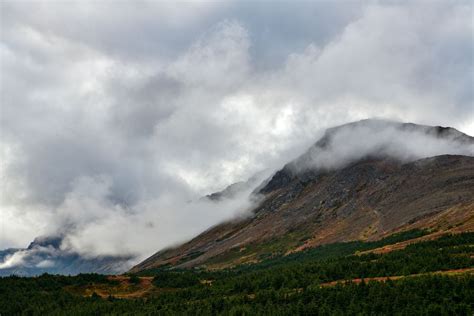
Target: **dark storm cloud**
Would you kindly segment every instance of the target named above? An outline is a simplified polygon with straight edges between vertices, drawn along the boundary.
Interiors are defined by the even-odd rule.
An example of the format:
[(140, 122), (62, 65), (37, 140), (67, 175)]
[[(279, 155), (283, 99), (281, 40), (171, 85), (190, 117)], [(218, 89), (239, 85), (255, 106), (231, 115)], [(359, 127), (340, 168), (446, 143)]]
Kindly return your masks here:
[(66, 235), (64, 247), (92, 254), (133, 254), (144, 256), (160, 248), (183, 240), (222, 220), (248, 210), (252, 202), (243, 195), (220, 206), (186, 202), (244, 179), (263, 169), (275, 169), (296, 156), (313, 143), (326, 127), (374, 116), (431, 124), (450, 125), (470, 133), (474, 132), (472, 92), (473, 81), (472, 6), (469, 2), (428, 2), (398, 3), (318, 1), (304, 2), (149, 2), (25, 2), (3, 1), (1, 5), (1, 100), (0, 125), (2, 192), (0, 203), (4, 225), (0, 234), (0, 247), (22, 246), (38, 235), (61, 232)]

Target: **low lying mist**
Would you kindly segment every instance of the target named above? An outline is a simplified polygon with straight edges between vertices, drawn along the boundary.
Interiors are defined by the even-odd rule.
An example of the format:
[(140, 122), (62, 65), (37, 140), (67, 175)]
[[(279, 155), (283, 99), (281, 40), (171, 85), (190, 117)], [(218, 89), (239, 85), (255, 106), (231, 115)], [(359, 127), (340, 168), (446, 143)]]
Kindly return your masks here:
[(73, 256), (80, 256), (82, 260), (115, 261), (115, 266), (106, 272), (122, 272), (160, 249), (178, 244), (188, 240), (214, 225), (225, 221), (249, 216), (252, 208), (258, 201), (258, 197), (251, 192), (262, 182), (267, 173), (261, 173), (258, 177), (227, 190), (217, 199), (202, 197), (187, 201), (180, 197), (178, 192), (174, 194), (162, 194), (159, 198), (143, 200), (132, 207), (125, 207), (110, 200), (111, 180), (105, 177), (84, 177), (75, 182), (73, 189), (67, 196), (63, 203), (55, 210), (55, 216), (49, 226), (49, 236), (61, 236), (56, 240), (43, 242), (5, 255), (2, 261), (0, 256), (0, 269), (11, 269), (17, 266), (39, 269), (50, 268), (54, 271), (54, 267), (60, 264), (59, 260), (68, 260)]

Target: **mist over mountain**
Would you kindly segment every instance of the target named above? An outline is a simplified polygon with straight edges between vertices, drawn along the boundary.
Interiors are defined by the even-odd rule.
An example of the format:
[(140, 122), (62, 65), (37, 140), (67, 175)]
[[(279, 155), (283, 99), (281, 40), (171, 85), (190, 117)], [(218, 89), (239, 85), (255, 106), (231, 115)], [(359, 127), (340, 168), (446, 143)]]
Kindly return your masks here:
[[(312, 183), (318, 183), (324, 175), (341, 172), (354, 165), (369, 163), (376, 169), (385, 168), (392, 169), (391, 174), (404, 173), (406, 163), (443, 155), (474, 157), (474, 139), (452, 128), (427, 126), (376, 119), (359, 121), (328, 129), (319, 140), (303, 154), (287, 164), (273, 175), (269, 175), (270, 170), (256, 174), (247, 181), (233, 184), (222, 191), (211, 194), (206, 197), (185, 202), (177, 198), (161, 201), (146, 201), (140, 210), (130, 214), (118, 205), (112, 206), (116, 211), (110, 212), (107, 206), (107, 188), (102, 186), (97, 189), (96, 183), (88, 181), (81, 184), (85, 191), (75, 196), (70, 196), (65, 205), (69, 207), (81, 207), (94, 216), (84, 221), (83, 215), (59, 231), (62, 237), (37, 238), (28, 248), (4, 252), (0, 266), (2, 274), (16, 273), (35, 274), (45, 271), (60, 273), (99, 272), (115, 273), (124, 271), (145, 256), (148, 249), (158, 249), (180, 244), (216, 224), (229, 221), (251, 221), (259, 213), (261, 208), (277, 208), (282, 202), (281, 198), (272, 197), (274, 193), (283, 190), (288, 192), (283, 201), (292, 204), (302, 189)], [(159, 223), (161, 219), (157, 211), (165, 207), (177, 209), (183, 214), (202, 214), (202, 222), (199, 226), (195, 221), (189, 222), (190, 229), (178, 239), (165, 242), (159, 240), (154, 244), (155, 223)], [(343, 203), (341, 199), (355, 188), (341, 189), (338, 184), (329, 190), (325, 199), (318, 200), (317, 205), (329, 209)], [(353, 175), (347, 176), (355, 181), (354, 185), (368, 181), (365, 169), (357, 169)], [(114, 231), (117, 227), (110, 227), (108, 223), (122, 227), (120, 231), (104, 239), (104, 231)], [(141, 249), (139, 243), (146, 238), (147, 246)], [(340, 231), (343, 240), (352, 235)], [(185, 225), (187, 220), (183, 218), (177, 225)], [(162, 235), (166, 227), (158, 225)], [(120, 247), (114, 246), (121, 239)], [(278, 227), (277, 223), (266, 223)], [(421, 213), (417, 210), (412, 216)], [(302, 216), (295, 212), (294, 217)]]
[(137, 0), (104, 1), (83, 0), (0, 0), (0, 315), (410, 315), (474, 315), (474, 1), (380, 0), (236, 0), (214, 1)]
[[(371, 119), (346, 124), (328, 129), (320, 139), (302, 155), (293, 161), (285, 165), (283, 169), (276, 173), (280, 176), (284, 174), (289, 177), (298, 175), (338, 169), (360, 160), (370, 158), (382, 159), (384, 158), (396, 160), (402, 162), (408, 162), (423, 158), (447, 154), (456, 155), (474, 156), (474, 138), (449, 127), (424, 126), (411, 123), (401, 123), (387, 120)], [(275, 180), (273, 180), (264, 188), (263, 192), (271, 188)]]
[(59, 236), (55, 237), (37, 237), (27, 248), (21, 249), (7, 249), (0, 252), (0, 276), (16, 275), (19, 276), (34, 276), (46, 273), (52, 274), (75, 275), (81, 273), (92, 273), (113, 274), (125, 272), (130, 265), (131, 257), (108, 256), (88, 257), (84, 257), (75, 252), (66, 250), (60, 248), (64, 237)]
[[(473, 88), (472, 4), (466, 0), (452, 2), (434, 1), (387, 2), (375, 1), (281, 1), (270, 5), (265, 1), (214, 1), (179, 3), (172, 1), (69, 2), (4, 0), (0, 2), (0, 66), (2, 70), (0, 116), (0, 249), (26, 249), (35, 238), (61, 236), (60, 251), (86, 258), (130, 258), (134, 264), (165, 248), (180, 245), (223, 221), (250, 218), (264, 196), (258, 194), (273, 178), (284, 181), (317, 173), (338, 171), (367, 156), (391, 157), (401, 164), (439, 155), (472, 155), (472, 146), (457, 139), (455, 130), (474, 135)], [(446, 137), (438, 137), (435, 130), (427, 133), (398, 127), (396, 122), (411, 122), (425, 126), (446, 125)], [(377, 116), (380, 120), (337, 128), (326, 151), (314, 142), (324, 138), (326, 129)], [(9, 261), (27, 257), (25, 250)], [(286, 165), (281, 177), (270, 177)]]
[(132, 269), (135, 272), (162, 266), (222, 268), (244, 263), (258, 262), (264, 258), (295, 252), (327, 243), (357, 240), (376, 240), (396, 232), (416, 228), (430, 229), (449, 232), (474, 230), (474, 138), (450, 128), (415, 125), (382, 120), (365, 120), (328, 129), (320, 140), (300, 157), (287, 164), (259, 186), (253, 193), (261, 197), (252, 211), (252, 215), (245, 218), (229, 220), (206, 231), (183, 245), (158, 252)]
[(304, 155), (292, 163), (295, 170), (309, 169), (334, 169), (368, 156), (381, 158), (386, 157), (406, 162), (422, 158), (445, 154), (474, 155), (473, 138), (450, 127), (440, 127), (424, 126), (408, 123), (401, 123), (384, 120), (364, 120), (359, 122), (346, 124), (341, 126), (328, 129), (323, 137)]

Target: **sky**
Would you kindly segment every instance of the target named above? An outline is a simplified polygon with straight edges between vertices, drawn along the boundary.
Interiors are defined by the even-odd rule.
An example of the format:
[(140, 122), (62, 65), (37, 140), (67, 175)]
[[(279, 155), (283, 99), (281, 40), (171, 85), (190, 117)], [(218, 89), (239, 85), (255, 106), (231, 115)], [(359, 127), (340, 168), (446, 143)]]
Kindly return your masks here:
[(264, 170), (275, 170), (302, 153), (321, 136), (326, 128), (371, 117), (433, 125), (450, 126), (474, 136), (474, 40), (473, 5), (471, 1), (247, 1), (1, 1), (0, 5), (0, 213), (0, 248), (24, 247), (37, 236), (62, 234), (67, 237), (63, 247), (91, 255), (131, 253), (143, 258), (161, 248), (183, 241), (227, 218), (245, 214), (253, 204), (243, 197), (218, 205), (206, 202), (190, 202)]

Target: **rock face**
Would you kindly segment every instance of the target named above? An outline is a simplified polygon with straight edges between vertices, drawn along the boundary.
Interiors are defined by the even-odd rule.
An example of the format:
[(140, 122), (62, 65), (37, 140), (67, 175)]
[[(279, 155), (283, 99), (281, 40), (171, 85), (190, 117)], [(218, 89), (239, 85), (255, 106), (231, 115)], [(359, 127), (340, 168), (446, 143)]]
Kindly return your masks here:
[(74, 275), (81, 273), (93, 273), (114, 274), (124, 272), (130, 266), (128, 262), (131, 258), (129, 257), (118, 257), (106, 256), (91, 258), (84, 257), (77, 253), (61, 249), (62, 237), (58, 236), (50, 236), (46, 237), (36, 238), (26, 249), (9, 249), (0, 251), (0, 276), (18, 275), (25, 276), (33, 276), (45, 273), (55, 274)]
[[(221, 268), (243, 263), (255, 262), (274, 255), (282, 255), (327, 243), (356, 240), (375, 240), (399, 231), (417, 228), (447, 231), (474, 231), (474, 139), (451, 128), (434, 127), (378, 121), (363, 121), (328, 130), (324, 136), (302, 156), (286, 165), (258, 188), (255, 193), (263, 196), (263, 200), (253, 211), (253, 217), (230, 221), (214, 227), (181, 246), (160, 251), (133, 268), (132, 272), (166, 266), (185, 268), (201, 266), (211, 268)], [(337, 149), (337, 141), (346, 140), (340, 132), (345, 130), (350, 135), (354, 127), (368, 127), (372, 132), (389, 135), (389, 141), (375, 139), (375, 145), (347, 154), (347, 150)], [(424, 148), (410, 147), (394, 148), (397, 137), (402, 140), (408, 137)], [(453, 148), (456, 155), (441, 154), (420, 158), (420, 155), (449, 151)], [(454, 147), (432, 146), (438, 142)], [(391, 132), (386, 133), (387, 125)]]

